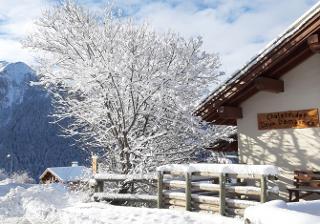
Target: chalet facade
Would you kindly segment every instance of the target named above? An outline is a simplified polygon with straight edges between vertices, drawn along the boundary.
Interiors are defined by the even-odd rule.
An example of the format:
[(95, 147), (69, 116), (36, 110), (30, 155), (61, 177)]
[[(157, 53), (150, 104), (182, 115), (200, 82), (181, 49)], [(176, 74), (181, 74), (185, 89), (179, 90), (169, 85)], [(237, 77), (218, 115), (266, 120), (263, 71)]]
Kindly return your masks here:
[(61, 183), (67, 185), (72, 185), (88, 181), (92, 176), (92, 169), (88, 168), (84, 166), (79, 166), (77, 162), (72, 162), (72, 165), (68, 167), (55, 167), (47, 168), (42, 174), (39, 178), (41, 183), (45, 184), (50, 183)]
[(285, 188), (293, 182), (293, 170), (320, 170), (320, 127), (319, 119), (320, 95), (320, 4), (318, 3), (293, 24), (278, 38), (269, 45), (240, 70), (236, 73), (199, 105), (195, 114), (207, 121), (219, 125), (230, 125), (237, 126), (238, 151), (240, 162), (247, 164), (271, 164), (283, 168), (279, 183), (282, 197), (287, 197)]

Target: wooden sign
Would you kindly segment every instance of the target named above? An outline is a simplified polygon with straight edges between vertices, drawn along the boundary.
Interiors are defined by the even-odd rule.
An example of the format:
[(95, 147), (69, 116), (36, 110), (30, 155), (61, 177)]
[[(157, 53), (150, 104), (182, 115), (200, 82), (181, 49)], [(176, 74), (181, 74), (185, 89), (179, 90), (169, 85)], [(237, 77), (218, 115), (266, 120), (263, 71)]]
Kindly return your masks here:
[(262, 113), (258, 114), (258, 129), (260, 130), (279, 129), (298, 128), (302, 128), (319, 127), (319, 116), (318, 109), (306, 109), (308, 110), (289, 111), (269, 113)]

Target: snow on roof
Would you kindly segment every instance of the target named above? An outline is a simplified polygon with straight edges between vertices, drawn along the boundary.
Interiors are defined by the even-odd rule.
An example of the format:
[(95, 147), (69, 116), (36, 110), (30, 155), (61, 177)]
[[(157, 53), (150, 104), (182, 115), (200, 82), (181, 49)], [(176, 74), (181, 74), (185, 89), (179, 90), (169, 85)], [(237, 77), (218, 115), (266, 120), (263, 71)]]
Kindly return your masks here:
[(158, 167), (156, 171), (164, 171), (171, 172), (169, 171), (184, 172), (204, 172), (221, 173), (249, 175), (271, 175), (276, 176), (280, 173), (277, 167), (272, 165), (256, 165), (234, 164), (204, 164), (199, 163), (201, 164), (170, 164)]
[(232, 83), (242, 76), (247, 71), (258, 62), (265, 56), (274, 49), (282, 43), (288, 38), (294, 34), (308, 21), (314, 16), (318, 13), (320, 12), (320, 1), (317, 3), (299, 18), (282, 33), (268, 44), (259, 52), (248, 62), (238, 70), (233, 73), (230, 78), (226, 80), (223, 84), (219, 86), (207, 97), (198, 105), (197, 110), (204, 106), (204, 104), (211, 100), (214, 97), (224, 90), (230, 83)]
[(49, 172), (55, 176), (60, 180), (63, 182), (70, 182), (89, 179), (92, 175), (92, 171), (91, 169), (84, 166), (70, 166), (68, 167), (51, 167), (46, 169), (44, 173), (40, 176), (40, 180), (42, 178)]

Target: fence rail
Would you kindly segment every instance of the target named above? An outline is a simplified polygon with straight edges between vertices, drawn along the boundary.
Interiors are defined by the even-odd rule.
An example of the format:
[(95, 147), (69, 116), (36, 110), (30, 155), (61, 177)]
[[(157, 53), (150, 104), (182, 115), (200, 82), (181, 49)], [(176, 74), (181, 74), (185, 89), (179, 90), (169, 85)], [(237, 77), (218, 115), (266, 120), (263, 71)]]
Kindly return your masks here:
[(157, 197), (156, 195), (125, 193), (108, 193), (104, 192), (104, 188), (105, 182), (131, 182), (132, 186), (132, 188), (135, 183), (155, 182), (154, 183), (158, 180), (157, 179), (156, 175), (133, 175), (111, 174), (105, 174), (101, 173), (103, 174), (95, 174), (94, 178), (96, 182), (95, 189), (95, 193), (93, 194), (93, 198), (97, 201), (103, 200), (122, 201), (146, 202), (155, 202), (157, 201)]
[(96, 197), (100, 199), (101, 200), (115, 200), (134, 201), (138, 201), (143, 202), (154, 201), (154, 203), (157, 199), (157, 196), (155, 195), (149, 195), (143, 194), (145, 195), (139, 194), (129, 194), (111, 193), (98, 192), (94, 194), (94, 197)]

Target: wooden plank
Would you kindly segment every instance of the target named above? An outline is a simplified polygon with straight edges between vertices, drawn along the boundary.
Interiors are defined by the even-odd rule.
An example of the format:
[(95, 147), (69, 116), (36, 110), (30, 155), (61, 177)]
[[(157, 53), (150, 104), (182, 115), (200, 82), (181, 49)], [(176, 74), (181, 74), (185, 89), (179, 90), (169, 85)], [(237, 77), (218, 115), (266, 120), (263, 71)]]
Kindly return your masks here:
[(226, 190), (228, 193), (232, 193), (248, 195), (252, 195), (259, 196), (261, 193), (261, 189), (259, 187), (249, 186), (226, 186)]
[(259, 77), (254, 80), (254, 85), (258, 90), (262, 91), (265, 91), (277, 93), (284, 92), (284, 82), (283, 80), (279, 80), (266, 77)]
[(185, 181), (179, 180), (164, 180), (163, 183), (164, 188), (170, 188), (172, 189), (183, 188), (184, 190), (185, 186)]
[[(213, 192), (218, 192), (219, 190), (219, 185), (217, 184), (206, 183), (198, 182), (191, 182), (191, 189), (194, 190), (203, 190)], [(175, 189), (185, 189), (186, 185), (185, 181), (175, 180), (165, 180), (164, 182), (164, 186), (167, 187), (169, 187)]]
[(159, 171), (157, 174), (158, 181), (157, 182), (157, 208), (162, 208), (163, 204), (162, 206), (163, 196), (163, 172)]
[[(219, 198), (214, 196), (208, 196), (196, 194), (191, 194), (191, 197), (192, 201), (204, 203), (210, 204), (214, 204), (218, 205), (219, 203)], [(185, 193), (181, 192), (163, 191), (164, 198), (175, 199), (181, 200), (185, 200)]]
[(308, 37), (307, 41), (310, 49), (313, 53), (320, 53), (320, 42), (319, 35), (317, 34), (312, 34), (312, 35)]
[(259, 113), (257, 117), (258, 123), (258, 129), (261, 130), (279, 129), (294, 128), (300, 128), (319, 127), (320, 125), (319, 118), (318, 109), (314, 108), (312, 109), (300, 110), (292, 111), (288, 111), (269, 113)]
[(225, 208), (226, 202), (225, 198), (226, 200), (225, 188), (226, 178), (225, 174), (221, 173), (219, 179), (220, 190), (219, 191), (219, 209), (220, 207), (219, 211), (220, 215), (225, 215)]
[(262, 176), (261, 179), (260, 186), (261, 184), (260, 188), (261, 186), (261, 191), (260, 202), (263, 203), (267, 202), (267, 178), (264, 176)]
[(192, 205), (194, 209), (199, 210), (209, 211), (214, 212), (219, 212), (220, 210), (219, 206), (217, 205), (208, 204), (200, 203), (193, 203)]
[(243, 117), (242, 112), (242, 108), (238, 107), (226, 106), (222, 106), (217, 109), (217, 114), (218, 112), (219, 117), (231, 119), (238, 119)]
[(110, 193), (105, 193), (97, 192), (99, 193), (94, 193), (93, 197), (102, 200), (110, 200), (127, 201), (131, 201), (146, 202), (150, 201), (154, 202), (157, 201), (157, 196), (153, 195), (139, 194), (128, 194)]
[(95, 175), (94, 174), (94, 179), (104, 181), (123, 181), (127, 180), (132, 181), (152, 181), (157, 179), (157, 176), (154, 174), (132, 175), (118, 174), (100, 173)]
[(163, 191), (163, 196), (164, 198), (173, 199), (183, 200), (187, 199), (185, 197), (185, 193), (181, 192), (172, 191), (168, 190), (169, 191)]
[(173, 170), (171, 171), (164, 171), (163, 173), (164, 175), (179, 176), (184, 176), (185, 172), (183, 171), (177, 171)]
[(185, 175), (185, 180), (186, 178), (185, 185), (186, 183), (185, 188), (185, 194), (186, 202), (186, 206), (185, 206), (187, 211), (191, 211), (191, 184), (192, 174), (189, 172), (188, 171)]

